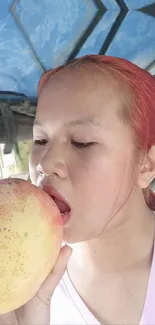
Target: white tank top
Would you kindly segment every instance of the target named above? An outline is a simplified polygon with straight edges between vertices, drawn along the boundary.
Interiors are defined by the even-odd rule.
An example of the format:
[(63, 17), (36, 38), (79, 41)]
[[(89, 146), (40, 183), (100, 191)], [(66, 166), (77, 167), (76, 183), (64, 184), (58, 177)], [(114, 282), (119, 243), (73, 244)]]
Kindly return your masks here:
[[(101, 325), (99, 322), (90, 311), (85, 304), (75, 289), (66, 271), (59, 284), (55, 290), (54, 294), (51, 300), (51, 320), (50, 325), (85, 325), (87, 324), (92, 325)], [(144, 307), (141, 319), (139, 325), (155, 325), (155, 248), (154, 250), (152, 264), (150, 274), (147, 291)]]

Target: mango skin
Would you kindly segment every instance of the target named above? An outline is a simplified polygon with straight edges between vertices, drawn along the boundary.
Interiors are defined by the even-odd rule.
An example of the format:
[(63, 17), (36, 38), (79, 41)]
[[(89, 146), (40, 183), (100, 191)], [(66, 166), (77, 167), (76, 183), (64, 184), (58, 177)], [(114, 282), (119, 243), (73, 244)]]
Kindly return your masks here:
[(5, 179), (0, 181), (0, 314), (6, 313), (14, 310), (22, 306), (34, 296), (52, 269), (56, 261), (60, 251), (63, 237), (62, 222), (60, 213), (54, 201), (42, 190), (28, 182), (20, 179)]

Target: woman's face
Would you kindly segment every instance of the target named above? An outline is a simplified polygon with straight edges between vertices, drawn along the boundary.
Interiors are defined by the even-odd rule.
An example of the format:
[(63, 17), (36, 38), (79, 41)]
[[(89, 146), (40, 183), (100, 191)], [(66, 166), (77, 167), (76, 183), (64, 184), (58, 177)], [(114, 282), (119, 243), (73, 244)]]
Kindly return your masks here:
[(103, 73), (97, 73), (86, 67), (81, 71), (77, 69), (65, 69), (55, 74), (45, 87), (42, 92), (39, 98), (36, 116), (36, 122), (34, 126), (34, 140), (40, 140), (36, 144), (34, 142), (30, 158), (30, 176), (33, 183), (39, 186), (42, 181), (48, 182), (69, 204), (71, 209), (71, 213), (70, 217), (64, 226), (64, 240), (68, 242), (76, 242), (83, 241), (95, 238), (100, 235), (113, 216), (118, 210), (126, 202), (134, 180), (133, 165), (132, 163), (134, 150), (131, 130), (128, 126), (123, 124), (118, 115), (121, 108), (119, 97), (115, 92), (109, 82), (105, 81)]

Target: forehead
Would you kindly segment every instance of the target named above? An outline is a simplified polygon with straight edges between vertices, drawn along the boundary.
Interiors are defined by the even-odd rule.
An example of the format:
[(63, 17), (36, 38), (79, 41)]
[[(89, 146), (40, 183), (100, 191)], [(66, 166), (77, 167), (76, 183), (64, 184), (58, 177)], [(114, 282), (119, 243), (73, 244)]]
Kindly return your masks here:
[(122, 107), (119, 99), (119, 95), (114, 84), (108, 74), (103, 72), (97, 71), (88, 67), (81, 67), (73, 68), (66, 68), (56, 73), (47, 83), (42, 91), (38, 101), (37, 116), (42, 119), (50, 118), (55, 119), (70, 118), (91, 117), (102, 118), (106, 119), (106, 117), (112, 118), (116, 118), (118, 110)]

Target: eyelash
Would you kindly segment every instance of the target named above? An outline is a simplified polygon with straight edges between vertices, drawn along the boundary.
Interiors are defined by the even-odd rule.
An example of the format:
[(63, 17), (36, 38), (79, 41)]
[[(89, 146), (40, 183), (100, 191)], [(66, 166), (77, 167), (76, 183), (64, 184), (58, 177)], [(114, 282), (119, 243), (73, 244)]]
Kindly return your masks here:
[(81, 149), (90, 147), (91, 146), (95, 143), (93, 142), (85, 142), (87, 143), (77, 142), (72, 140), (71, 143), (71, 144), (77, 148)]
[[(77, 148), (82, 149), (87, 148), (95, 144), (95, 142), (87, 142), (85, 143), (81, 142), (77, 142), (73, 140), (72, 139), (71, 144)], [(47, 140), (43, 139), (39, 140), (34, 140), (34, 144), (42, 146), (46, 145), (48, 142)]]
[(42, 140), (34, 140), (34, 144), (38, 145), (42, 145), (42, 146), (46, 145), (48, 141), (44, 139), (40, 139)]

